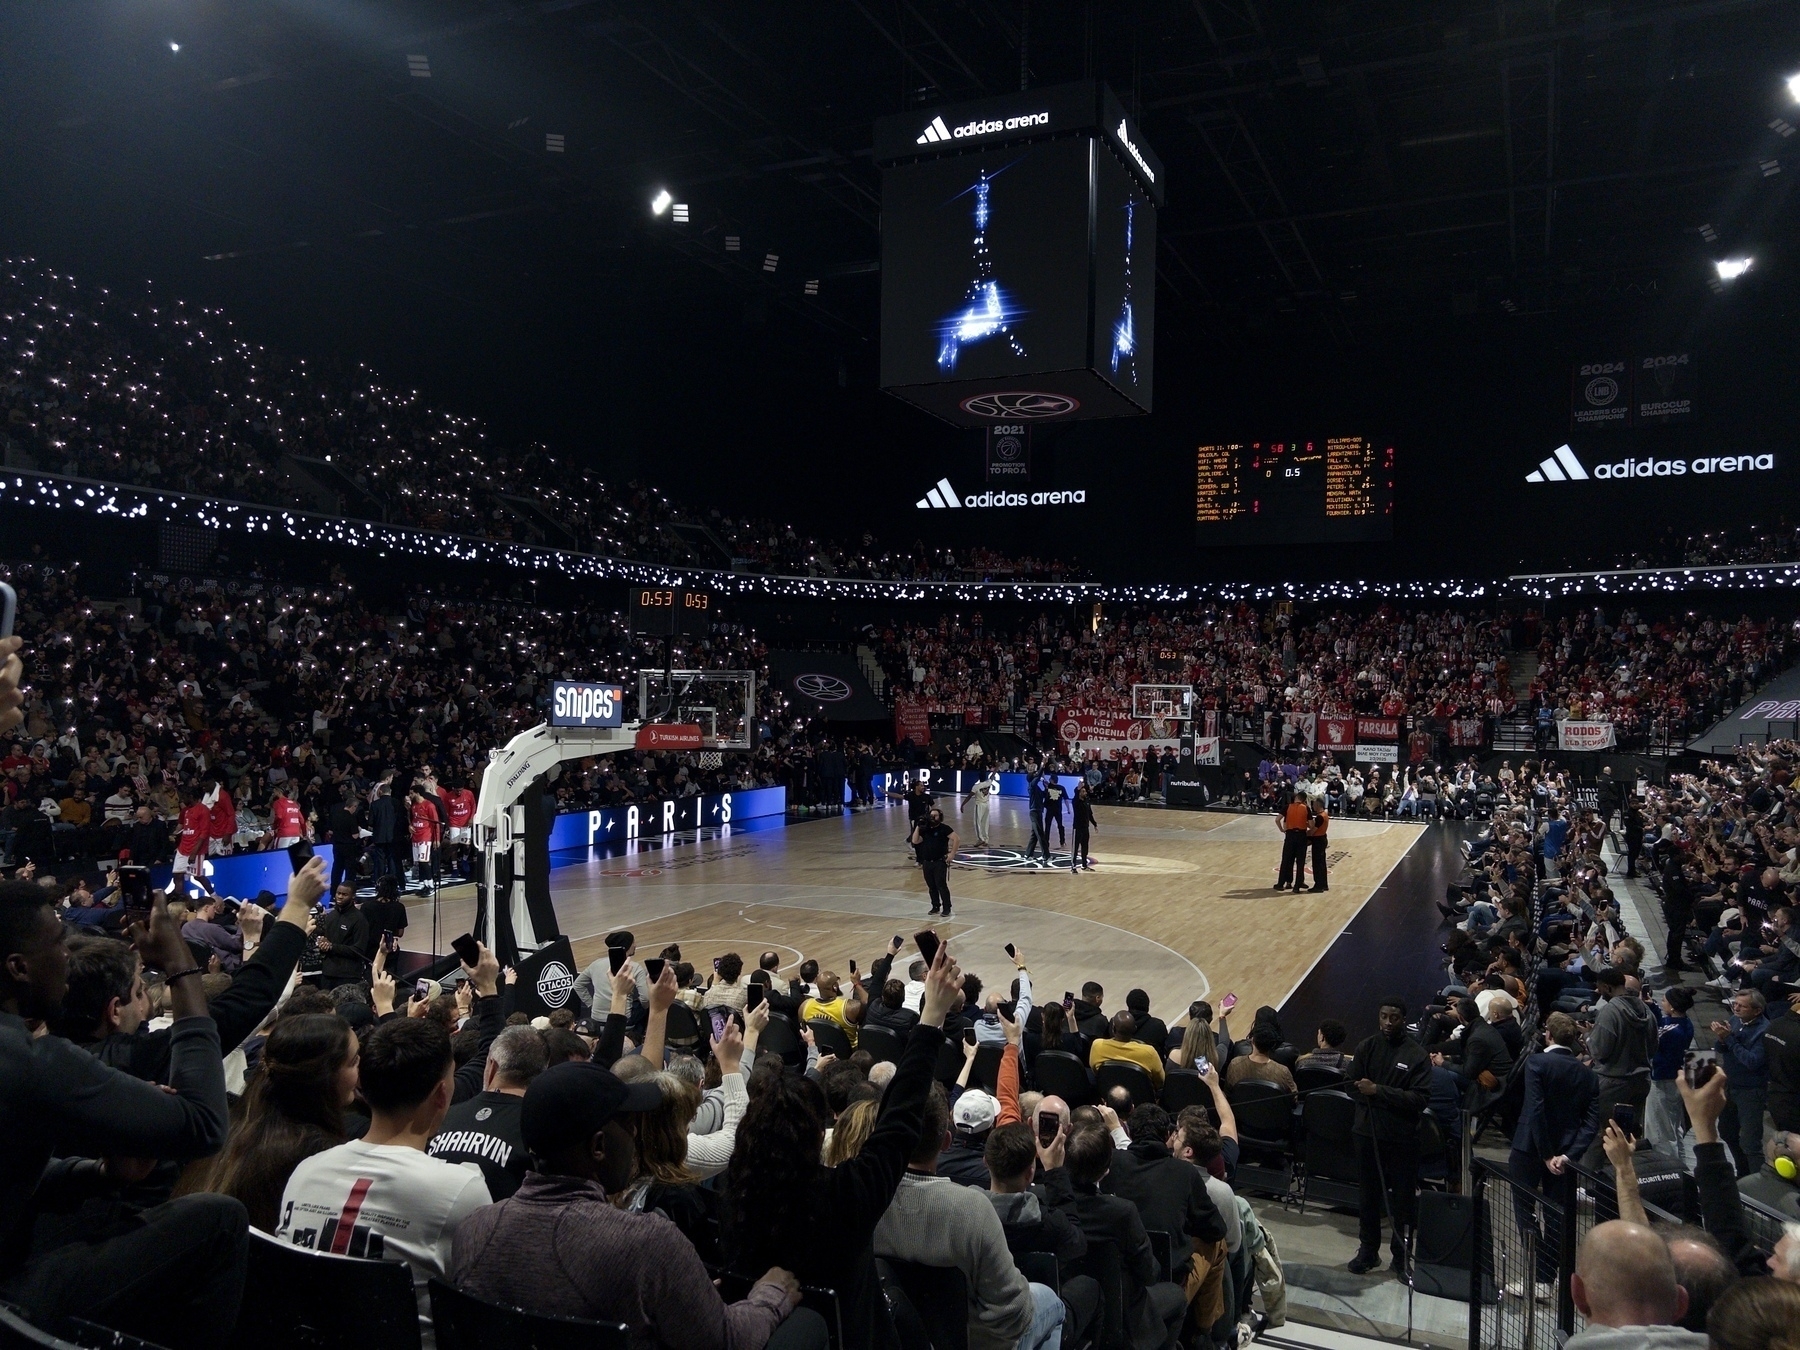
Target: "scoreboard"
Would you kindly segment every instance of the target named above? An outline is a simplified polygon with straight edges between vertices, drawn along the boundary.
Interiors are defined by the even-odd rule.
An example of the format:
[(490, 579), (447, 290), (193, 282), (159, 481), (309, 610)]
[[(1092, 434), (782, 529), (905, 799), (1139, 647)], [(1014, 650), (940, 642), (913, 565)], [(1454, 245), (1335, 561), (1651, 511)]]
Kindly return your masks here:
[(1199, 445), (1196, 460), (1196, 542), (1202, 546), (1386, 541), (1392, 538), (1394, 471), (1393, 446), (1367, 437), (1351, 436), (1299, 441), (1256, 441)]
[(715, 598), (708, 592), (680, 588), (634, 586), (630, 592), (630, 619), (632, 632), (655, 636), (692, 635), (704, 634), (716, 616)]

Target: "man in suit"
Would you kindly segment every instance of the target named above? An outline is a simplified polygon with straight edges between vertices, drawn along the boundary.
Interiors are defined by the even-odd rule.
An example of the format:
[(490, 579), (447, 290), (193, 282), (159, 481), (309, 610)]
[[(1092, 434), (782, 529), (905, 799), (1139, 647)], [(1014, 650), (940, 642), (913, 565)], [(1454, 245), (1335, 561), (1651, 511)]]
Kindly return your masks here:
[(1553, 1223), (1539, 1228), (1532, 1192), (1542, 1190), (1549, 1175), (1563, 1175), (1571, 1159), (1579, 1158), (1600, 1129), (1600, 1082), (1596, 1073), (1575, 1056), (1579, 1028), (1570, 1015), (1556, 1011), (1545, 1020), (1549, 1044), (1543, 1053), (1529, 1056), (1524, 1067), (1524, 1099), (1509, 1158), (1508, 1173), (1518, 1187), (1514, 1192), (1515, 1215), (1521, 1232), (1541, 1231), (1537, 1244), (1536, 1297), (1544, 1302), (1555, 1296), (1557, 1231)]
[(393, 800), (391, 781), (384, 781), (376, 787), (369, 808), (368, 817), (370, 836), (369, 842), (375, 876), (392, 875), (398, 878), (402, 876), (399, 849), (401, 837), (401, 816), (398, 804)]
[(1107, 1130), (1092, 1125), (1076, 1128), (1067, 1141), (1065, 1163), (1073, 1194), (1055, 1202), (1077, 1225), (1092, 1245), (1096, 1240), (1111, 1243), (1118, 1251), (1123, 1289), (1124, 1336), (1131, 1350), (1165, 1350), (1175, 1342), (1188, 1306), (1184, 1286), (1163, 1280), (1137, 1205), (1126, 1199), (1100, 1191), (1115, 1158), (1115, 1143)]
[(346, 876), (354, 887), (358, 881), (364, 841), (357, 835), (360, 828), (359, 803), (354, 793), (348, 793), (329, 813), (328, 821), (333, 851), (333, 862), (330, 884), (334, 893)]

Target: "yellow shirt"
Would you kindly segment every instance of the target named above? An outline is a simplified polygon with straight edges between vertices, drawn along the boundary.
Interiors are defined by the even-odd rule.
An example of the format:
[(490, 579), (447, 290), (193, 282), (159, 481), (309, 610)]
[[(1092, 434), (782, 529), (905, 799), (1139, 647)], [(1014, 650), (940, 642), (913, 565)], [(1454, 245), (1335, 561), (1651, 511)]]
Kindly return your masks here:
[(1165, 1078), (1165, 1071), (1160, 1057), (1153, 1047), (1140, 1041), (1122, 1042), (1109, 1037), (1094, 1041), (1090, 1053), (1090, 1067), (1097, 1069), (1105, 1062), (1113, 1060), (1124, 1060), (1138, 1065), (1146, 1070), (1155, 1086), (1161, 1087)]
[(803, 1001), (800, 1008), (800, 1019), (803, 1024), (816, 1019), (824, 1019), (833, 1022), (845, 1031), (853, 1048), (857, 1040), (857, 1027), (847, 1019), (845, 1012), (846, 999), (842, 994), (837, 998), (828, 1002), (813, 998), (809, 998)]

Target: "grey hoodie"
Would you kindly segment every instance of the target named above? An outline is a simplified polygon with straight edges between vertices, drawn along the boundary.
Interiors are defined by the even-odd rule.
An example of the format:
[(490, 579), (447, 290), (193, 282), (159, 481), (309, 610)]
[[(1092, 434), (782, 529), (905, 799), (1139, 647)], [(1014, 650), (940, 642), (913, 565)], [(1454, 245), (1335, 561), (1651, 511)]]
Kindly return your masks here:
[(1618, 1327), (1592, 1326), (1572, 1336), (1564, 1345), (1564, 1350), (1707, 1350), (1709, 1339), (1705, 1333), (1691, 1331), (1675, 1326), (1660, 1325)]
[(1621, 992), (1603, 1002), (1596, 1011), (1594, 1025), (1588, 1034), (1587, 1044), (1596, 1074), (1606, 1078), (1621, 1078), (1641, 1075), (1648, 1078), (1657, 1043), (1658, 1025), (1649, 1005), (1640, 998)]

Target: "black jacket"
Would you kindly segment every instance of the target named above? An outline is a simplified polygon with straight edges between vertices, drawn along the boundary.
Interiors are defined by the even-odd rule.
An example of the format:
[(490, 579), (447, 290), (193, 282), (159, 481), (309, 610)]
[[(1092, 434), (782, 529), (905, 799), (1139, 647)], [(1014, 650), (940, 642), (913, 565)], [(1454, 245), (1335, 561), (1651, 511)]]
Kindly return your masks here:
[[(1513, 1063), (1513, 1056), (1500, 1030), (1493, 1024), (1482, 1021), (1473, 1025), (1467, 1035), (1461, 1060), (1460, 1075), (1465, 1087), (1465, 1102), (1473, 1109), (1485, 1104), (1492, 1091), (1505, 1084)], [(1484, 1088), (1478, 1080), (1484, 1070), (1500, 1081), (1493, 1089)]]
[(186, 1161), (209, 1156), (223, 1147), (228, 1127), (227, 1100), (217, 1026), (210, 1017), (183, 1017), (172, 1025), (167, 1091), (114, 1069), (60, 1036), (33, 1037), (24, 1020), (11, 1014), (0, 1014), (0, 1171), (0, 1277), (11, 1272), (27, 1257), (36, 1207), (54, 1203), (97, 1181), (98, 1164), (86, 1160), (120, 1156)]
[(375, 798), (369, 805), (368, 817), (371, 845), (393, 845), (401, 841), (401, 816), (398, 805), (390, 794)]
[(1019, 1193), (988, 1195), (1002, 1223), (1009, 1249), (1016, 1258), (1026, 1253), (1049, 1252), (1064, 1269), (1085, 1255), (1088, 1249), (1087, 1237), (1066, 1212), (1073, 1195), (1066, 1169), (1059, 1168), (1044, 1173), (1042, 1181)]
[(331, 949), (325, 952), (321, 969), (325, 978), (356, 979), (369, 971), (369, 961), (363, 954), (369, 942), (368, 922), (358, 907), (344, 907), (331, 909), (317, 922), (316, 933), (331, 943)]
[[(1137, 1207), (1145, 1227), (1210, 1243), (1226, 1237), (1226, 1226), (1206, 1187), (1207, 1174), (1191, 1163), (1174, 1157), (1163, 1142), (1141, 1141), (1114, 1155), (1109, 1173), (1102, 1183), (1105, 1191), (1131, 1201)], [(1173, 1244), (1178, 1251), (1184, 1245), (1178, 1241)]]
[(1767, 1104), (1777, 1129), (1800, 1133), (1800, 1017), (1790, 1011), (1769, 1023), (1763, 1035), (1768, 1067), (1768, 1089)]
[(984, 1131), (978, 1140), (955, 1138), (949, 1148), (943, 1150), (937, 1159), (936, 1173), (962, 1185), (984, 1190), (990, 1183), (990, 1174), (986, 1164), (984, 1152), (987, 1135)]
[(1542, 1161), (1558, 1156), (1579, 1157), (1586, 1151), (1601, 1123), (1598, 1118), (1599, 1079), (1593, 1070), (1563, 1048), (1530, 1055), (1524, 1067), (1524, 1097), (1511, 1147)]
[(1077, 1031), (1091, 1040), (1102, 1039), (1110, 1036), (1111, 1019), (1095, 1005), (1083, 999), (1077, 998), (1073, 1004), (1072, 1017)]
[(1373, 1095), (1366, 1095), (1352, 1087), (1356, 1105), (1353, 1134), (1392, 1143), (1417, 1146), (1420, 1118), (1429, 1101), (1431, 1064), (1427, 1053), (1411, 1035), (1407, 1035), (1396, 1045), (1378, 1032), (1357, 1045), (1349, 1075), (1352, 1083), (1367, 1078), (1377, 1085)]
[(1090, 1241), (1097, 1239), (1111, 1240), (1118, 1249), (1124, 1288), (1125, 1328), (1132, 1350), (1157, 1350), (1165, 1341), (1165, 1328), (1152, 1307), (1146, 1290), (1160, 1280), (1161, 1273), (1137, 1206), (1121, 1197), (1102, 1193), (1094, 1186), (1073, 1185), (1063, 1209)]
[(339, 855), (360, 856), (364, 841), (358, 836), (359, 822), (356, 814), (341, 804), (329, 812), (328, 822), (333, 848)]

